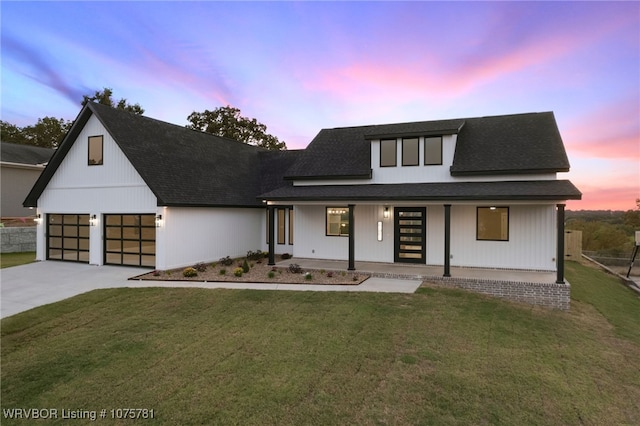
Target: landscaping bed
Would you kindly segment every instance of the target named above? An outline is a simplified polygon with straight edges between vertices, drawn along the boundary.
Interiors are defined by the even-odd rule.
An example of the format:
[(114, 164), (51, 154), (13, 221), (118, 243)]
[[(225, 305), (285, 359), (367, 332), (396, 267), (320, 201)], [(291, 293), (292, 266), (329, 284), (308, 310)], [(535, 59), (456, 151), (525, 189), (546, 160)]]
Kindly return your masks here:
[(264, 283), (332, 285), (358, 285), (370, 277), (366, 274), (346, 271), (334, 270), (303, 269), (293, 262), (287, 266), (269, 266), (262, 252), (249, 252), (247, 257), (234, 259), (224, 258), (212, 263), (199, 263), (190, 267), (161, 271), (157, 270), (132, 278), (141, 280), (180, 281), (220, 282), (241, 282)]

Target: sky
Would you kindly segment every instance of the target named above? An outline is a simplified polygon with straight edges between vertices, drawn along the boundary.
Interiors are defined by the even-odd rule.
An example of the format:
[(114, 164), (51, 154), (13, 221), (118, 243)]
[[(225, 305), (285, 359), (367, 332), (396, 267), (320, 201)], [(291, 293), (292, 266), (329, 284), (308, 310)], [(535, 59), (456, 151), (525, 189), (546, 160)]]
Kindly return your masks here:
[(553, 111), (571, 163), (571, 172), (558, 174), (559, 179), (569, 179), (583, 192), (583, 201), (568, 201), (568, 210), (634, 210), (636, 198), (640, 198), (640, 2), (150, 2), (27, 2), (1, 1), (0, 6), (0, 115), (2, 120), (20, 126), (32, 125), (45, 115), (72, 120), (79, 114), (81, 98), (109, 86), (115, 99), (125, 98), (144, 107), (146, 116), (185, 126), (190, 113), (230, 105), (240, 109), (243, 116), (255, 118), (291, 149), (303, 149), (322, 128)]

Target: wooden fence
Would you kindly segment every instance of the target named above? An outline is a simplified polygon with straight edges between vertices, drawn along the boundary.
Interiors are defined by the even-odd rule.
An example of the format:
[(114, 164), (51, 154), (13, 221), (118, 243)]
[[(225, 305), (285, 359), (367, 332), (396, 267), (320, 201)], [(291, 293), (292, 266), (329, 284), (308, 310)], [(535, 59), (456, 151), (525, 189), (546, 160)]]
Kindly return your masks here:
[(565, 260), (572, 260), (579, 261), (582, 256), (582, 231), (566, 230), (564, 239), (565, 251)]

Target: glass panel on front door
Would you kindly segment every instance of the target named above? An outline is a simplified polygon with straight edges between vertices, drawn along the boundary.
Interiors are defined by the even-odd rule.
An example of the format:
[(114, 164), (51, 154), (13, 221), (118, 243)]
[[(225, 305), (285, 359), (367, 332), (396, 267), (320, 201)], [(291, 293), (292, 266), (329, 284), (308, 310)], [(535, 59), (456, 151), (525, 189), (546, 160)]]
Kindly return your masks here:
[(426, 238), (426, 208), (422, 207), (395, 207), (395, 254), (394, 258), (395, 262), (426, 263), (425, 251)]

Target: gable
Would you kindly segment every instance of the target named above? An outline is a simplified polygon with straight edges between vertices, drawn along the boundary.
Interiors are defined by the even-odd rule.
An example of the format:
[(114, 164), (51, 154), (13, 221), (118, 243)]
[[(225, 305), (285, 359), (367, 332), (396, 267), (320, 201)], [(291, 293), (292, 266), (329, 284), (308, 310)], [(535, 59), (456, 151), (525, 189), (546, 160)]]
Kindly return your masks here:
[(157, 198), (157, 204), (161, 206), (203, 206), (263, 207), (256, 197), (261, 191), (259, 154), (263, 149), (236, 141), (201, 132), (94, 103), (88, 103), (82, 110), (65, 139), (25, 201), (25, 206), (35, 207), (40, 196), (49, 182), (54, 179), (63, 161), (88, 123), (99, 122), (141, 179)]
[[(144, 181), (113, 139), (107, 130), (95, 116), (91, 116), (76, 137), (61, 163), (47, 185), (47, 189), (92, 187), (90, 188), (113, 187), (146, 186)], [(89, 137), (102, 136), (103, 165), (90, 165), (88, 156), (89, 150)]]

